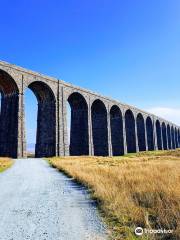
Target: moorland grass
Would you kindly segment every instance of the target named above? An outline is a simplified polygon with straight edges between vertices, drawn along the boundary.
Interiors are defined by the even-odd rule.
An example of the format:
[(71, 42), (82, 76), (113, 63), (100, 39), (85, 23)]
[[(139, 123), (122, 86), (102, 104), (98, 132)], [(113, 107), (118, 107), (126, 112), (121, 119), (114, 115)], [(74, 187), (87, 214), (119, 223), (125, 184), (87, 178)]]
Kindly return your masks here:
[(12, 159), (3, 157), (1, 157), (0, 160), (0, 172), (2, 172), (11, 166), (13, 163)]
[(79, 157), (69, 157), (53, 158), (49, 159), (50, 163), (55, 167), (72, 177), (76, 181), (84, 184), (91, 190), (93, 198), (97, 200), (100, 211), (109, 227), (112, 239), (127, 239), (125, 240), (140, 239), (135, 236), (134, 231), (135, 227), (139, 226), (150, 229), (173, 229), (173, 234), (144, 235), (141, 239), (180, 239), (180, 150), (162, 151), (144, 152), (118, 157), (89, 157), (85, 156)]

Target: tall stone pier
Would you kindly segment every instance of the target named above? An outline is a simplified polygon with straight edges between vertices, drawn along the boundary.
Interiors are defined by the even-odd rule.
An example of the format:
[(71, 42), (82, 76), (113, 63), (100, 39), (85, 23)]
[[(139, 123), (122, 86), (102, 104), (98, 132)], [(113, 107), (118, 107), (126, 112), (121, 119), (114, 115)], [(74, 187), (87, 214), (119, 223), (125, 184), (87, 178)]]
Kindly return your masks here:
[[(70, 84), (63, 81), (34, 72), (5, 62), (0, 61), (0, 83), (1, 101), (0, 124), (0, 156), (6, 156), (16, 158), (26, 157), (26, 143), (25, 124), (24, 101), (24, 95), (27, 88), (31, 89), (35, 95), (38, 102), (37, 125), (37, 129), (35, 151), (35, 156), (39, 157), (79, 155), (106, 156), (116, 156), (141, 151), (151, 150), (174, 149), (180, 147), (180, 127), (166, 120), (139, 109), (103, 96), (93, 92)], [(67, 114), (67, 104), (69, 104), (71, 109), (70, 140), (70, 144), (68, 137)]]

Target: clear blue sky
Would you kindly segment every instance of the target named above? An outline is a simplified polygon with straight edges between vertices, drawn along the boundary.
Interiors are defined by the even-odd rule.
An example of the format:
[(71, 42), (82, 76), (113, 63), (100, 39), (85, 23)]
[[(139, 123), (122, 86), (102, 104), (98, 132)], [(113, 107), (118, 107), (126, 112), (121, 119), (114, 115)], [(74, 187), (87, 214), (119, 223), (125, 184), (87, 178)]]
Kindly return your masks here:
[[(63, 1), (55, 0), (7, 1), (1, 1), (0, 36), (0, 59), (40, 72), (59, 78), (72, 83), (98, 92), (124, 102), (134, 105), (143, 109), (158, 109), (167, 108), (171, 110), (175, 108), (179, 115), (180, 110), (180, 1), (176, 0), (103, 0), (93, 0), (89, 1), (69, 0)], [(29, 103), (27, 113), (31, 111), (31, 116), (28, 117), (27, 127), (32, 130), (33, 126), (30, 122), (34, 108), (34, 100), (29, 91), (26, 95), (26, 101)], [(28, 141), (33, 142), (32, 137), (28, 137)]]

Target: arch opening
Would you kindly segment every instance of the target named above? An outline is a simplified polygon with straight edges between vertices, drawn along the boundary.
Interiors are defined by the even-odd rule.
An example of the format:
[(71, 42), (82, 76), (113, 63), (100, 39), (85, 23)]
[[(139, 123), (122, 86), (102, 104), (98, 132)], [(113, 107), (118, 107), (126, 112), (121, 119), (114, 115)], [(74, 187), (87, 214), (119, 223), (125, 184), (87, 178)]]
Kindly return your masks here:
[(35, 157), (35, 149), (36, 141), (37, 123), (38, 104), (38, 103), (37, 99), (35, 95), (32, 91), (31, 89), (27, 88), (24, 94), (24, 103), (25, 109), (24, 107), (25, 115), (25, 124), (26, 142), (26, 153), (28, 157)]
[(163, 145), (163, 149), (166, 150), (167, 150), (167, 139), (166, 126), (164, 122), (162, 124), (162, 131)]
[(130, 153), (136, 152), (136, 144), (135, 127), (135, 121), (134, 116), (131, 110), (127, 110), (125, 114), (125, 120), (126, 136), (127, 148), (127, 152)]
[(175, 145), (177, 149), (178, 147), (178, 139), (177, 128), (175, 128)]
[(180, 130), (178, 128), (178, 149), (180, 146)]
[(137, 133), (138, 141), (139, 151), (146, 151), (146, 147), (145, 134), (145, 130), (144, 119), (141, 113), (140, 112), (137, 116), (136, 120), (137, 124)]
[(161, 130), (161, 126), (159, 120), (156, 120), (156, 129), (157, 143), (158, 150), (162, 150), (162, 139)]
[(153, 135), (154, 137), (153, 130), (153, 126), (152, 121), (150, 117), (147, 117), (146, 122), (147, 139), (148, 149), (149, 151), (153, 151), (154, 149), (154, 139)]
[(15, 81), (9, 74), (2, 70), (0, 70), (0, 84), (1, 100), (1, 104), (0, 125), (0, 156), (16, 158), (17, 157), (18, 139), (18, 119), (19, 97), (19, 91), (17, 85)]
[(101, 100), (95, 100), (92, 105), (91, 108), (92, 127), (93, 142), (94, 150), (94, 155), (97, 156), (108, 156), (108, 137), (107, 118), (107, 112), (106, 108), (104, 104)]
[(88, 155), (89, 153), (89, 143), (88, 124), (88, 107), (85, 98), (80, 94), (76, 92), (71, 94), (68, 99), (68, 102), (70, 106), (71, 111), (70, 118), (70, 137), (69, 141), (70, 141), (69, 149), (70, 155), (78, 156), (81, 155)]
[(124, 153), (124, 144), (123, 131), (123, 127), (122, 114), (118, 106), (115, 105), (111, 107), (110, 113), (110, 117), (111, 133), (112, 148), (112, 152), (113, 156), (117, 156), (125, 154)]
[(171, 140), (171, 133), (169, 123), (167, 126), (167, 134), (168, 144), (168, 148), (171, 149), (172, 149)]
[(175, 149), (175, 138), (174, 127), (172, 125), (171, 129), (171, 133), (172, 145), (172, 149)]
[(56, 154), (56, 102), (54, 94), (50, 88), (46, 83), (40, 81), (36, 81), (31, 83), (28, 87), (34, 94), (36, 96), (38, 105), (37, 108), (37, 127), (36, 136), (35, 153), (35, 157), (46, 157), (55, 156)]

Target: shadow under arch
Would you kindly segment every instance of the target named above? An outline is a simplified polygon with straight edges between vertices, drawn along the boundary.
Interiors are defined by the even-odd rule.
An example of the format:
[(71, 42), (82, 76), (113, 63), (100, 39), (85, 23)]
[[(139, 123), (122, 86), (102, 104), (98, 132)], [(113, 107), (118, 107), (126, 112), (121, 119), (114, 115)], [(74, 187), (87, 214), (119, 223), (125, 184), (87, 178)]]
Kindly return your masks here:
[(162, 130), (161, 132), (161, 126), (159, 120), (156, 120), (156, 129), (157, 143), (158, 150), (162, 150), (162, 132), (161, 134)]
[(94, 155), (97, 156), (108, 156), (108, 137), (107, 118), (107, 112), (106, 108), (104, 104), (101, 100), (97, 99), (92, 104), (91, 109), (92, 127), (93, 142), (94, 150)]
[(76, 92), (73, 92), (68, 98), (68, 102), (70, 106), (71, 110), (71, 117), (70, 136), (70, 145), (69, 152), (70, 150), (70, 155), (78, 156), (79, 155), (88, 155), (89, 153), (89, 143), (88, 124), (88, 107), (87, 103), (85, 99), (80, 93)]
[(37, 99), (38, 104), (37, 121), (36, 146), (35, 144), (35, 157), (46, 157), (55, 156), (56, 154), (56, 100), (53, 92), (49, 86), (45, 83), (40, 81), (35, 81), (28, 85), (28, 88), (32, 90), (32, 91), (35, 95)]
[(174, 127), (172, 125), (171, 130), (171, 135), (172, 145), (172, 149), (175, 149), (175, 136)]
[(131, 110), (127, 110), (125, 114), (125, 123), (126, 135), (127, 151), (129, 153), (135, 153), (136, 151), (136, 144), (135, 127), (135, 121), (134, 116)]
[(150, 117), (147, 117), (146, 122), (147, 139), (148, 149), (150, 151), (154, 150), (154, 141), (153, 126), (152, 121)]
[(167, 126), (167, 134), (168, 144), (168, 148), (171, 149), (172, 149), (171, 138), (171, 133), (169, 123)]
[(123, 126), (122, 115), (121, 111), (119, 107), (115, 105), (113, 105), (110, 110), (110, 116), (111, 134), (112, 148), (112, 152), (113, 156), (117, 156), (125, 154), (124, 153), (124, 145), (123, 130)]
[(166, 150), (167, 150), (167, 139), (166, 126), (164, 122), (162, 124), (162, 133), (163, 145), (163, 149)]
[(145, 133), (145, 127), (143, 115), (140, 113), (139, 112), (136, 119), (137, 127), (137, 133), (138, 141), (139, 151), (145, 151), (146, 149)]
[(8, 73), (3, 70), (0, 70), (0, 84), (1, 100), (1, 104), (0, 125), (0, 156), (2, 156), (16, 158), (18, 154), (17, 150), (18, 148), (18, 120), (19, 98), (19, 90), (17, 85), (15, 81)]
[(175, 145), (177, 149), (178, 147), (178, 137), (177, 128), (175, 128)]

